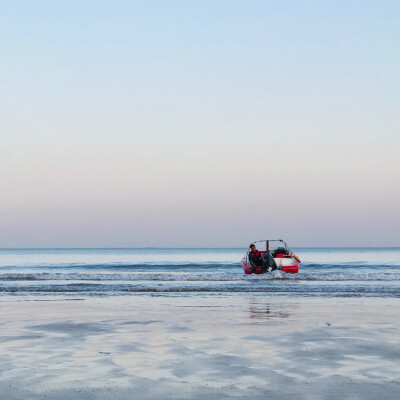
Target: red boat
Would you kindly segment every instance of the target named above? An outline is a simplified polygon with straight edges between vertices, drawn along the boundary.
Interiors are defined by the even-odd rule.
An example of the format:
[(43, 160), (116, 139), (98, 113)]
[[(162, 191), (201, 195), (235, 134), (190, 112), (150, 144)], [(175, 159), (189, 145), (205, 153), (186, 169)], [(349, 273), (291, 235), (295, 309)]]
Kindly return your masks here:
[[(280, 240), (261, 240), (252, 242), (260, 253), (264, 260), (267, 253), (271, 254), (278, 270), (288, 273), (298, 273), (299, 271), (300, 260), (289, 248), (284, 240), (278, 239)], [(243, 269), (246, 274), (251, 274), (253, 273), (260, 274), (265, 272), (262, 266), (252, 267), (249, 261), (249, 251), (244, 256), (241, 262)]]

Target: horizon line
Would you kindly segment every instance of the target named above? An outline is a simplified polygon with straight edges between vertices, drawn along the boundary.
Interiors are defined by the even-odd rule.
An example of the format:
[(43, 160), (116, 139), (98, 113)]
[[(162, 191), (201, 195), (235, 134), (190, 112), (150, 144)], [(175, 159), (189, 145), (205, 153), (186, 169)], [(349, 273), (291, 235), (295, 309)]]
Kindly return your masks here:
[[(249, 246), (215, 247), (168, 247), (146, 246), (140, 247), (0, 247), (0, 250), (146, 250), (150, 249), (161, 250), (185, 250), (196, 249), (200, 250), (207, 249), (213, 249), (217, 250), (226, 249), (241, 249), (246, 248)], [(358, 246), (290, 246), (293, 248), (300, 248), (304, 249), (308, 248), (313, 249), (336, 249), (340, 248), (345, 249), (357, 248), (362, 249), (372, 248), (381, 249), (399, 249), (400, 245), (398, 246), (371, 246), (362, 245)]]

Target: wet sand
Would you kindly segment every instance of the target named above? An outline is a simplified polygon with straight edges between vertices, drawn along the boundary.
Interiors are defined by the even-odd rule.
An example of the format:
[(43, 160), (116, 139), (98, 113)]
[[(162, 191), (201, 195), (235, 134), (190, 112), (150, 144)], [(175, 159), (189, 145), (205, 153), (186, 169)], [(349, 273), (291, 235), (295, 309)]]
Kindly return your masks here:
[(1, 355), (0, 372), (0, 398), (9, 399), (196, 399), (395, 399), (400, 394), (400, 299), (370, 298), (294, 298), (266, 296), (218, 296), (156, 297), (142, 296), (66, 300), (54, 299), (38, 301), (9, 297), (0, 300)]

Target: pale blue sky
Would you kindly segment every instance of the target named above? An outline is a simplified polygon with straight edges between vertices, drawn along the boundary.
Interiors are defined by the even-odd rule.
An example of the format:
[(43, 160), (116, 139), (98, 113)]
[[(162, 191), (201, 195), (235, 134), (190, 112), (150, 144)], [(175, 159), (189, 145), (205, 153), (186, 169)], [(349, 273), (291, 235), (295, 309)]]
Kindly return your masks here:
[(195, 246), (246, 246), (250, 240), (279, 236), (292, 245), (400, 245), (400, 73), (400, 1), (155, 1), (0, 1), (0, 188), (0, 247)]

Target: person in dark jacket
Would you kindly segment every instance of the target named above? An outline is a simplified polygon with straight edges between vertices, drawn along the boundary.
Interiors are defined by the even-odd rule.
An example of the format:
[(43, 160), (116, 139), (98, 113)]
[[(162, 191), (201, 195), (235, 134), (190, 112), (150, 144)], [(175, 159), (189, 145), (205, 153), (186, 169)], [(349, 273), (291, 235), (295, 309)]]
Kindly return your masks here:
[(261, 252), (256, 249), (256, 247), (253, 243), (249, 246), (250, 248), (249, 257), (249, 261), (252, 268), (252, 272), (255, 273), (256, 269), (257, 266), (261, 267), (262, 272), (268, 272), (276, 270), (277, 268), (273, 258), (270, 253), (265, 253), (264, 258), (261, 253)]
[(260, 251), (257, 250), (255, 245), (253, 244), (252, 244), (248, 247), (250, 247), (249, 257), (249, 261), (252, 268), (253, 274), (258, 266), (262, 268), (263, 266), (263, 259), (261, 254)]

